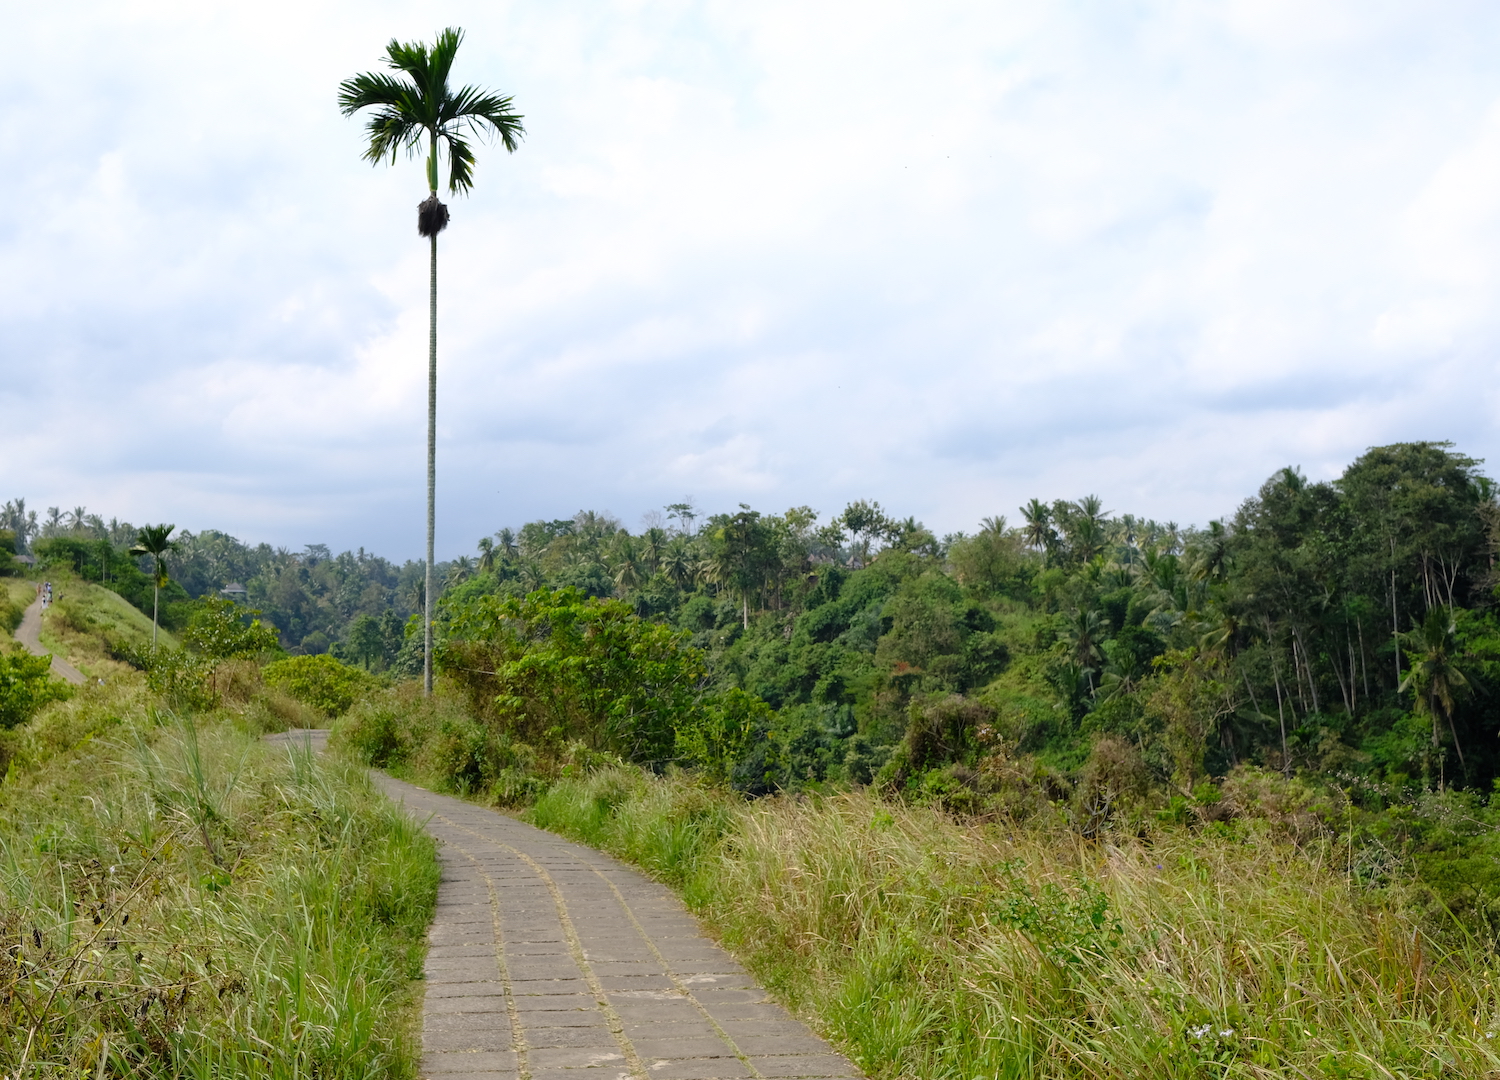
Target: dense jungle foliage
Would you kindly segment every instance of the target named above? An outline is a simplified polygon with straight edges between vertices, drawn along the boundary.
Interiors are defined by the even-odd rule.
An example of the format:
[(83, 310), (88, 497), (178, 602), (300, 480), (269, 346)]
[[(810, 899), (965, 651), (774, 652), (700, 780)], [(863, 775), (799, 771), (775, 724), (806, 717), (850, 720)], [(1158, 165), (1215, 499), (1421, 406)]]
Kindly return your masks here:
[[(704, 693), (737, 689), (768, 703), (731, 774), (749, 792), (829, 781), (930, 785), (961, 801), (997, 770), (1026, 777), (1042, 797), (1091, 769), (1114, 775), (1097, 797), (1117, 799), (1119, 785), (1166, 785), (1184, 794), (1241, 764), (1343, 777), (1379, 798), (1412, 786), (1488, 789), (1500, 771), (1500, 629), (1495, 608), (1500, 507), (1477, 462), (1438, 442), (1373, 448), (1331, 483), (1310, 483), (1295, 468), (1277, 472), (1231, 516), (1194, 530), (1109, 512), (1098, 497), (1026, 505), (1016, 525), (991, 517), (974, 534), (937, 537), (915, 520), (890, 518), (877, 503), (856, 502), (824, 525), (809, 507), (768, 515), (748, 508), (701, 518), (690, 504), (673, 504), (636, 534), (598, 512), (503, 529), (442, 569), (438, 664), (467, 689), (479, 714), (504, 713), (493, 678), (470, 673), (534, 654), (533, 643), (570, 620), (596, 621), (583, 637), (624, 633), (626, 612), (651, 625), (657, 652), (688, 643), (684, 670), (648, 690), (658, 728)], [(185, 627), (197, 597), (239, 580), (291, 652), (331, 652), (374, 671), (416, 672), (421, 650), (408, 615), (420, 601), (421, 566), (314, 546), (298, 556), (210, 532), (183, 534), (168, 560), (172, 618)], [(54, 513), (31, 546), (45, 563), (65, 562), (145, 607), (151, 593), (148, 560), (127, 554), (128, 526), (105, 526), (80, 508), (70, 517)], [(635, 759), (667, 765), (675, 750), (659, 731), (609, 743)], [(2, 516), (25, 545), (27, 516), (18, 500)], [(558, 716), (549, 725), (571, 733), (577, 721)]]
[[(1489, 788), (1500, 769), (1500, 630), (1494, 605), (1500, 518), (1491, 482), (1447, 444), (1415, 443), (1372, 449), (1331, 483), (1310, 483), (1294, 468), (1276, 473), (1230, 517), (1195, 530), (1109, 513), (1097, 497), (1026, 505), (1017, 526), (989, 518), (975, 534), (938, 538), (914, 520), (894, 520), (873, 503), (857, 503), (823, 526), (808, 507), (768, 516), (745, 507), (698, 522), (684, 504), (635, 535), (598, 513), (502, 531), (459, 567), (441, 601), (441, 665), (470, 683), (474, 643), (497, 641), (498, 605), (550, 587), (614, 602), (691, 643), (715, 689), (739, 688), (772, 706), (733, 778), (750, 792), (826, 781), (948, 784), (956, 800), (985, 783), (985, 771), (1024, 772), (1042, 794), (1091, 769), (1118, 774), (1098, 796), (1113, 799), (1120, 783), (1168, 785), (1185, 794), (1242, 764), (1343, 777), (1379, 798), (1413, 786)], [(513, 607), (506, 615), (528, 640), (538, 638), (533, 618)]]

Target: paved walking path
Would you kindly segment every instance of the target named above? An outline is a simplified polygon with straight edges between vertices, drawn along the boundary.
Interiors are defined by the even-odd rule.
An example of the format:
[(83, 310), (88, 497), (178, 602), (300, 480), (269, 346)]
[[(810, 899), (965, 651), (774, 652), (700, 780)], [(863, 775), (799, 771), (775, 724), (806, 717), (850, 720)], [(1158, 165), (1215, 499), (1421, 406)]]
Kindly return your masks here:
[(16, 640), (33, 655), (42, 656), (52, 655), (51, 669), (52, 673), (75, 685), (82, 685), (86, 680), (84, 674), (62, 658), (50, 653), (40, 642), (42, 601), (39, 596), (23, 613), (23, 621), (14, 634)]
[(708, 1080), (759, 1077), (859, 1077), (856, 1069), (767, 996), (731, 957), (705, 937), (671, 891), (600, 853), (489, 810), (376, 774), (377, 785), (428, 822), (428, 828), (441, 842), (442, 878), (426, 969), (422, 1077), (464, 1080)]
[[(859, 1079), (859, 1070), (768, 997), (729, 955), (705, 936), (671, 891), (607, 856), (493, 811), (377, 774), (371, 774), (379, 788), (420, 817), (441, 844), (442, 877), (426, 965), (421, 1077), (437, 1080), (722, 1080), (805, 1077)], [(327, 731), (294, 731), (267, 737), (276, 742), (305, 741), (321, 751)]]

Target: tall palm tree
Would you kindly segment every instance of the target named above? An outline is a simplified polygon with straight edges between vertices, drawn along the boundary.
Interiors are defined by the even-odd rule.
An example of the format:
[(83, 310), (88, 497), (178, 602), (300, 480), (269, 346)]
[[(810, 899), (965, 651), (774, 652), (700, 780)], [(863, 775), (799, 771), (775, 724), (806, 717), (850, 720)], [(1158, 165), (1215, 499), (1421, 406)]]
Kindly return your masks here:
[(427, 535), (424, 619), (424, 693), (432, 693), (432, 644), (435, 589), (432, 580), (435, 557), (435, 441), (437, 349), (437, 236), (449, 223), (448, 209), (438, 198), (440, 141), (448, 156), (448, 191), (455, 195), (471, 190), (474, 158), (465, 134), (497, 137), (508, 152), (514, 152), (524, 132), (522, 117), (513, 110), (511, 97), (488, 93), (467, 84), (456, 91), (449, 86), (449, 74), (464, 31), (452, 26), (439, 33), (430, 47), (420, 42), (401, 43), (393, 39), (387, 46), (385, 64), (394, 74), (371, 72), (359, 74), (339, 84), (339, 107), (347, 118), (367, 108), (375, 111), (366, 124), (369, 140), (363, 156), (376, 165), (389, 158), (393, 165), (401, 149), (411, 158), (425, 148), (429, 197), (418, 205), (418, 233), (430, 241), (427, 475)]
[(478, 571), (482, 574), (492, 573), (495, 566), (495, 547), (493, 539), (487, 536), (480, 538), (477, 545), (480, 552), (478, 563)]
[(168, 538), (176, 526), (169, 524), (142, 527), (139, 531), (136, 543), (130, 550), (134, 555), (150, 555), (153, 559), (153, 624), (152, 647), (156, 648), (158, 628), (159, 604), (159, 591), (168, 581), (163, 560), (165, 555), (178, 546)]

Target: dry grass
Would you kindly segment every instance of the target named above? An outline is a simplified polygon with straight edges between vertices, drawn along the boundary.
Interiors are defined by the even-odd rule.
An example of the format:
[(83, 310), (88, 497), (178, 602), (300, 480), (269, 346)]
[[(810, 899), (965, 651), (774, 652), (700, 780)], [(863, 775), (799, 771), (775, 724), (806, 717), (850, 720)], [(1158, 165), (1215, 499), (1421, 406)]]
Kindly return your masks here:
[(1377, 895), (1354, 890), (1333, 857), (1249, 830), (1173, 830), (1085, 842), (1060, 827), (970, 827), (926, 809), (895, 807), (861, 794), (740, 804), (680, 780), (647, 780), (636, 774), (606, 773), (554, 786), (532, 812), (537, 822), (614, 850), (673, 882), (760, 977), (824, 1027), (877, 1078), (991, 1078), (1410, 1077), (1500, 1077), (1500, 1011), (1483, 942), (1434, 936), (1395, 887)]

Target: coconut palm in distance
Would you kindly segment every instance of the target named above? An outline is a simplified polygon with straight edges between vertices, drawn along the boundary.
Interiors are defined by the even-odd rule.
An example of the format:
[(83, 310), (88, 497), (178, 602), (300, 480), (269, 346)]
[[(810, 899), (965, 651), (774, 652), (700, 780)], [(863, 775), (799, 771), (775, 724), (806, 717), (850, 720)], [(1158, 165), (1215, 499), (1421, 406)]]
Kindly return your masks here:
[(434, 44), (389, 42), (384, 63), (393, 73), (362, 73), (340, 83), (338, 101), (343, 114), (350, 117), (364, 109), (375, 109), (367, 124), (368, 143), (363, 156), (373, 164), (394, 160), (403, 149), (410, 158), (425, 149), (429, 196), (418, 205), (418, 232), (430, 242), (427, 481), (427, 532), (424, 610), (424, 691), (431, 694), (434, 597), (433, 576), (435, 537), (435, 439), (437, 348), (437, 236), (449, 223), (448, 209), (438, 198), (440, 149), (447, 152), (449, 193), (460, 194), (471, 190), (474, 158), (465, 134), (496, 136), (508, 152), (514, 152), (524, 132), (521, 116), (513, 111), (511, 97), (487, 93), (473, 86), (451, 89), (448, 77), (464, 32), (451, 26), (437, 35)]
[(152, 647), (156, 648), (159, 610), (159, 590), (167, 581), (163, 560), (166, 553), (176, 549), (177, 545), (168, 538), (176, 526), (167, 523), (166, 525), (146, 526), (140, 529), (134, 546), (130, 550), (132, 554), (153, 556), (153, 624)]

